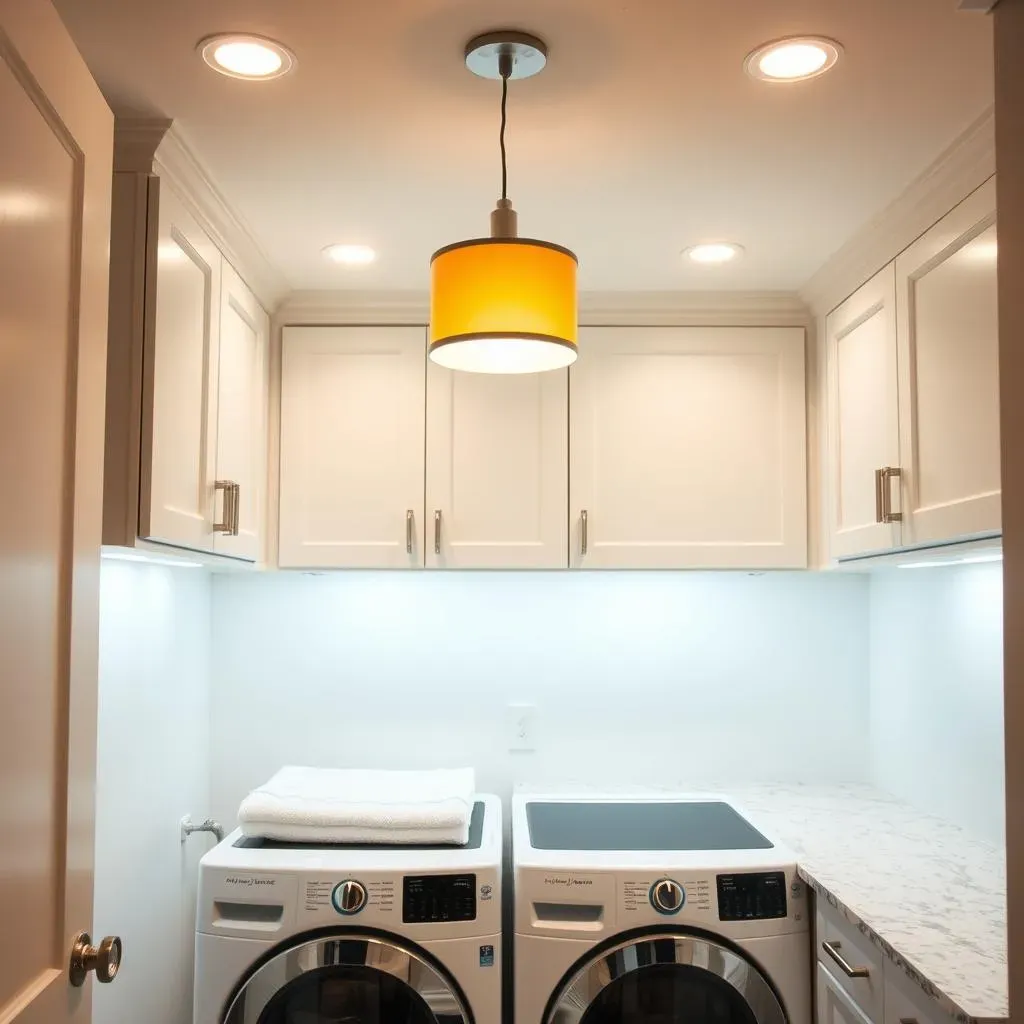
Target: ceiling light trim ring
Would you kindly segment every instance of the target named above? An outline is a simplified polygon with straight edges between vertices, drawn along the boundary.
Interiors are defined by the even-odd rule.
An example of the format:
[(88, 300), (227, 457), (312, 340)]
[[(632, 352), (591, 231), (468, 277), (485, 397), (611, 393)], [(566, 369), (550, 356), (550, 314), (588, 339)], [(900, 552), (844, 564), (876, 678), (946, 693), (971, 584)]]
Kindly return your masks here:
[(537, 341), (561, 346), (576, 352), (578, 346), (568, 339), (553, 335), (540, 332), (508, 331), (485, 331), (481, 332), (471, 332), (447, 336), (436, 339), (429, 344), (432, 351), (448, 345), (462, 342), (482, 340), (522, 340)]
[(512, 237), (500, 236), (502, 237), (483, 237), (468, 239), (444, 246), (433, 253), (430, 259), (431, 264), (439, 257), (453, 251), (474, 246), (487, 245), (519, 245), (542, 248), (558, 252), (571, 258), (578, 266), (579, 262), (578, 258), (573, 251), (562, 245), (544, 240), (516, 236)]
[[(746, 56), (743, 63), (744, 70), (753, 80), (779, 84), (786, 84), (800, 82), (819, 77), (833, 68), (845, 52), (842, 44), (833, 38), (821, 35), (795, 35), (777, 38), (759, 45)], [(760, 61), (768, 54), (784, 46), (798, 46), (800, 45), (820, 47), (827, 57), (821, 66), (807, 73), (793, 76), (775, 76), (767, 74), (760, 69)]]
[[(244, 81), (270, 81), (285, 76), (294, 70), (298, 62), (294, 53), (281, 42), (272, 38), (253, 33), (239, 32), (222, 32), (203, 37), (196, 45), (196, 51), (211, 69), (222, 75)], [(233, 70), (218, 62), (215, 57), (216, 51), (220, 46), (233, 43), (254, 44), (264, 47), (277, 55), (281, 61), (281, 65), (275, 70), (267, 74), (250, 74)]]

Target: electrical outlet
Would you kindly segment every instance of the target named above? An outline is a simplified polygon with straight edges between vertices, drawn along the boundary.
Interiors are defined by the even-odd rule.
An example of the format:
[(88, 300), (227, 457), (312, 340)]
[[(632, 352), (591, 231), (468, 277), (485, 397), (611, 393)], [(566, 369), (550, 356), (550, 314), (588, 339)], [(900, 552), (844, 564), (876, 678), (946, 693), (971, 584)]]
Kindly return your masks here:
[(535, 741), (534, 737), (536, 706), (527, 704), (509, 704), (506, 708), (506, 729), (508, 740), (508, 748), (510, 752), (529, 752), (535, 750)]

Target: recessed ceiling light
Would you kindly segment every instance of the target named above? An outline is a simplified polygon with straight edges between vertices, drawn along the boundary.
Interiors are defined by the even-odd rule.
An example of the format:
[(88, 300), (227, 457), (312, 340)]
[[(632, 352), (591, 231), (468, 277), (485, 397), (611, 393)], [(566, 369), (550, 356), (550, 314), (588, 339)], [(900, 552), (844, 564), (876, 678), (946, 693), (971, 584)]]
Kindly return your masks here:
[(744, 63), (745, 70), (752, 78), (773, 82), (787, 82), (803, 80), (821, 75), (835, 65), (842, 51), (840, 44), (824, 37), (791, 37), (765, 43), (747, 56)]
[(258, 36), (242, 34), (222, 34), (202, 39), (197, 46), (204, 60), (211, 68), (227, 76), (249, 80), (267, 80), (280, 77), (292, 70), (296, 63), (294, 55), (282, 44), (271, 39)]
[(368, 246), (359, 244), (332, 244), (322, 250), (325, 257), (335, 262), (346, 265), (355, 266), (368, 264), (374, 261), (376, 257), (375, 251)]
[(743, 247), (737, 244), (728, 242), (712, 242), (699, 244), (686, 248), (683, 253), (693, 262), (704, 264), (721, 264), (735, 259), (743, 253)]

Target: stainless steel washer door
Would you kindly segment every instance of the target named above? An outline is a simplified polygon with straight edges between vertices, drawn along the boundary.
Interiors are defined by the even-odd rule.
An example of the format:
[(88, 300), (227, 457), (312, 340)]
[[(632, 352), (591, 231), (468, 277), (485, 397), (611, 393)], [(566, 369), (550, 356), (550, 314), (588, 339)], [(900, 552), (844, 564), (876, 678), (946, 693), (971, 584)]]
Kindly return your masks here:
[(314, 938), (284, 948), (253, 971), (231, 1001), (222, 1024), (474, 1024), (455, 983), (413, 949), (396, 940), (374, 935), (348, 933)]
[(570, 976), (550, 1002), (543, 1024), (765, 1024), (786, 1024), (786, 1015), (773, 989), (758, 968), (738, 952), (709, 938), (666, 933), (644, 935), (597, 953)]

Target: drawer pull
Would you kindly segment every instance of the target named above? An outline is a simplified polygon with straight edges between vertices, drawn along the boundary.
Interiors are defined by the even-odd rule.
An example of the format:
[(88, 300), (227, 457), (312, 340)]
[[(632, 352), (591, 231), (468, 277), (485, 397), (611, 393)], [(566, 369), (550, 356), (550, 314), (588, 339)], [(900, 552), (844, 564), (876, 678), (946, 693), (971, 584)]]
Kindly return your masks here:
[(917, 1018), (904, 1017), (899, 1018), (899, 1024), (918, 1024)]
[(847, 960), (840, 954), (841, 944), (838, 940), (834, 942), (822, 941), (822, 948), (849, 978), (866, 978), (870, 976), (870, 971), (868, 967), (855, 967), (849, 964)]

